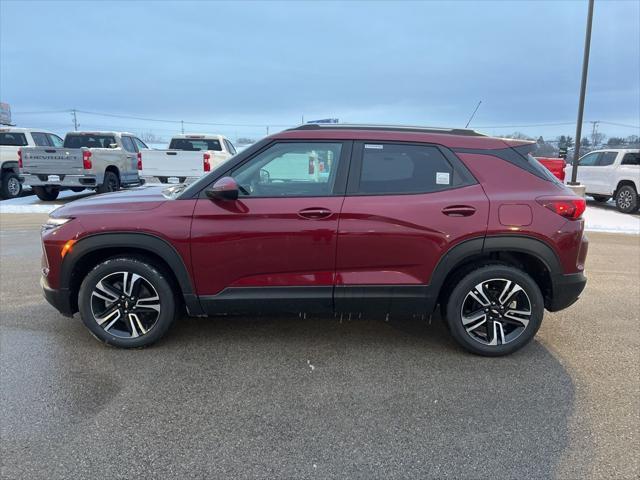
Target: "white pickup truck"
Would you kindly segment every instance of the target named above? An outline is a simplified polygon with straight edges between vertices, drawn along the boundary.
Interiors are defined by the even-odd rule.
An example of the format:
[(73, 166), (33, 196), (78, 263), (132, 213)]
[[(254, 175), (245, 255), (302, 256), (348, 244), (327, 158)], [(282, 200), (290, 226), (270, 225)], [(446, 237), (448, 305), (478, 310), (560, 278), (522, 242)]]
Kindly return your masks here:
[(10, 127), (0, 127), (0, 197), (4, 199), (14, 198), (20, 195), (22, 188), (22, 184), (19, 175), (18, 150), (23, 147), (31, 146), (50, 147), (61, 147), (64, 141), (56, 134), (39, 129)]
[(236, 154), (236, 149), (228, 139), (221, 135), (193, 134), (186, 134), (173, 137), (170, 142), (168, 150), (148, 150), (142, 152), (140, 175), (146, 177), (156, 177), (163, 183), (182, 183), (188, 178), (198, 178), (227, 160)]
[[(586, 189), (586, 194), (592, 196), (597, 202), (605, 202), (614, 197), (618, 210), (624, 213), (632, 213), (638, 210), (639, 204), (640, 180), (640, 149), (603, 149), (590, 152), (580, 158), (577, 174), (577, 179)], [(568, 165), (566, 169), (566, 180), (571, 179), (572, 166)]]
[(87, 189), (95, 189), (99, 194), (118, 190), (123, 186), (134, 186), (142, 183), (138, 174), (141, 152), (147, 149), (146, 145), (131, 133), (104, 131), (102, 132), (70, 132), (66, 136), (62, 147), (21, 147), (19, 153), (20, 173), (26, 185), (30, 185), (39, 198), (46, 201), (55, 200), (61, 190), (70, 189), (76, 191)]

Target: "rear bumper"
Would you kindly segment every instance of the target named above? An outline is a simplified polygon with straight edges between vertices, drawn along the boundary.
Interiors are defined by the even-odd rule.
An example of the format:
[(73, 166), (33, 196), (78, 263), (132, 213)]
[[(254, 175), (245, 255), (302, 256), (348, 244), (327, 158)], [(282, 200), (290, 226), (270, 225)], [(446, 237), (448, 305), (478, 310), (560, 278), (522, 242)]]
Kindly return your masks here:
[(40, 283), (43, 290), (44, 296), (48, 303), (58, 310), (62, 315), (70, 317), (75, 313), (71, 305), (71, 297), (69, 289), (54, 289), (49, 287), (45, 278), (41, 277)]
[(49, 186), (72, 187), (80, 187), (87, 188), (99, 186), (103, 182), (103, 177), (98, 175), (71, 175), (59, 174), (60, 180), (58, 181), (48, 181), (49, 174), (22, 174), (20, 177), (24, 179), (24, 184), (32, 186)]
[(553, 297), (547, 306), (547, 310), (554, 312), (567, 308), (577, 301), (579, 297), (586, 285), (587, 280), (583, 273), (557, 275), (553, 280)]

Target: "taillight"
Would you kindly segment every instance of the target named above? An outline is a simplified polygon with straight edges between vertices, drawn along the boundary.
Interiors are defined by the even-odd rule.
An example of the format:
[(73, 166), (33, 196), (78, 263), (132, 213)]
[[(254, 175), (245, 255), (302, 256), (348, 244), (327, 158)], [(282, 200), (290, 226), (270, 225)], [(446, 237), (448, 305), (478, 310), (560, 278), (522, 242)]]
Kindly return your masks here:
[(142, 157), (141, 152), (138, 152), (137, 155), (137, 170), (140, 171), (142, 170)]
[(18, 148), (17, 154), (18, 160), (18, 166), (19, 168), (23, 168), (23, 165), (22, 152), (21, 148)]
[(210, 153), (206, 152), (203, 155), (203, 163), (204, 171), (207, 172), (211, 171), (211, 165), (210, 161), (211, 157)]
[(92, 168), (92, 163), (91, 159), (92, 153), (91, 151), (83, 151), (83, 167), (86, 171)]
[(537, 199), (537, 202), (560, 216), (573, 220), (580, 219), (586, 208), (586, 202), (584, 198), (576, 197), (543, 197)]

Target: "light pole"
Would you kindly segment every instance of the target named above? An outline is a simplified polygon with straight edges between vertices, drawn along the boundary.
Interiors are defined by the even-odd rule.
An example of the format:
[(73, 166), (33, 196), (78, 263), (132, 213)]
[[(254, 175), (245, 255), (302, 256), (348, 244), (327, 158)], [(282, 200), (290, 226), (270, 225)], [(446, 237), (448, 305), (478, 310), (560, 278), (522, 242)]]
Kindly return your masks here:
[(581, 136), (586, 88), (591, 38), (594, 0), (589, 0), (584, 52), (583, 60), (581, 86), (577, 121), (575, 141), (575, 147), (573, 165), (570, 185), (578, 185), (577, 181), (578, 159), (579, 159)]

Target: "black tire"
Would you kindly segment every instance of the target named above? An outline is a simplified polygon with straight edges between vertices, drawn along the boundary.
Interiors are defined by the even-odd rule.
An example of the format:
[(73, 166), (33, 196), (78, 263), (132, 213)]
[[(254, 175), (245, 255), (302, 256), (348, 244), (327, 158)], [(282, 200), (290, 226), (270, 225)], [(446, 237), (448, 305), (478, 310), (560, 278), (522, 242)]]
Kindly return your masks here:
[[(476, 269), (466, 274), (454, 288), (448, 299), (446, 307), (446, 319), (452, 336), (461, 346), (470, 352), (484, 356), (498, 356), (510, 354), (521, 348), (532, 340), (541, 325), (544, 311), (544, 300), (539, 287), (529, 275), (514, 267), (501, 264), (491, 264)], [(484, 322), (480, 316), (475, 321), (467, 323), (468, 327), (463, 324), (463, 312), (469, 300), (473, 303), (475, 297), (497, 301), (489, 304), (486, 308), (479, 303), (472, 310), (479, 315), (485, 315)], [(505, 300), (514, 300), (501, 305), (499, 299), (503, 297), (495, 295), (507, 284), (520, 286), (522, 291), (516, 290), (513, 295), (506, 295)], [(525, 302), (529, 304), (527, 319), (527, 323), (515, 322), (511, 318), (521, 316), (511, 313), (520, 308), (518, 302)], [(477, 292), (476, 286), (481, 285), (485, 290), (484, 297), (479, 293), (473, 297), (471, 292)], [(486, 332), (486, 339), (478, 338)], [(473, 314), (469, 313), (467, 319), (474, 318)], [(494, 290), (494, 285), (501, 287)], [(496, 345), (491, 344), (496, 338)]]
[(184, 183), (186, 181), (186, 177), (179, 177), (179, 183)]
[(17, 174), (9, 171), (2, 174), (2, 178), (0, 184), (0, 196), (4, 199), (10, 199), (18, 197), (22, 191), (22, 185)]
[(611, 198), (610, 196), (600, 195), (591, 195), (593, 199), (597, 202), (601, 203), (605, 203)]
[(117, 174), (111, 171), (106, 171), (104, 176), (103, 183), (97, 189), (97, 193), (101, 194), (102, 193), (106, 193), (118, 191), (120, 188), (120, 182), (119, 178)]
[(71, 187), (70, 190), (77, 193), (84, 191), (86, 189), (83, 187)]
[(167, 177), (158, 177), (159, 181), (164, 184), (168, 183), (168, 181)]
[(59, 188), (48, 186), (33, 186), (33, 190), (39, 199), (45, 201), (51, 201), (56, 200), (60, 192)]
[[(95, 267), (83, 280), (78, 296), (78, 306), (83, 323), (97, 339), (107, 344), (123, 348), (138, 348), (153, 344), (164, 335), (176, 317), (176, 303), (173, 289), (166, 273), (144, 258), (118, 257), (106, 260)], [(140, 275), (129, 287), (131, 295), (126, 295), (121, 281), (119, 291), (117, 280), (125, 272), (133, 279), (133, 274)], [(102, 286), (108, 286), (108, 292), (122, 294), (119, 300), (109, 303), (105, 301), (107, 297), (100, 297), (100, 292), (106, 292), (97, 288), (99, 281)], [(155, 294), (158, 298), (157, 305), (159, 310), (156, 315), (154, 309), (136, 304), (146, 299), (152, 299)], [(103, 316), (104, 324), (99, 325), (100, 313), (94, 310), (111, 311)], [(136, 288), (140, 297), (135, 300)], [(138, 319), (134, 321), (131, 315)], [(113, 315), (106, 320), (109, 315)]]
[(634, 187), (630, 185), (624, 185), (618, 189), (615, 196), (616, 206), (619, 211), (623, 213), (633, 213), (637, 211), (639, 206), (638, 201), (638, 195)]

